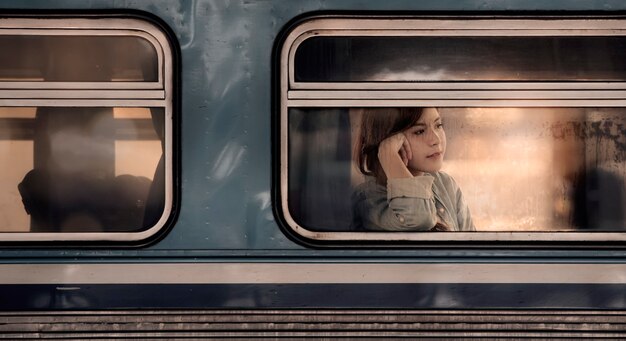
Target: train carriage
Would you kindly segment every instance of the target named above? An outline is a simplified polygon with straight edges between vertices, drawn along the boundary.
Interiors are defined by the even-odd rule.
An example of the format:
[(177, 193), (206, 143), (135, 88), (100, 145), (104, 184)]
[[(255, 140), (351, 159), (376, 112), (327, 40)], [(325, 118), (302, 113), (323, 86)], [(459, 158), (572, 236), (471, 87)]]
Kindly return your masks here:
[[(392, 337), (463, 338), (624, 338), (626, 321), (626, 210), (626, 3), (611, 1), (326, 1), (16, 1), (0, 0), (0, 274), (0, 338), (148, 339)], [(373, 229), (356, 224), (355, 190), (367, 180), (355, 159), (368, 112), (436, 107), (448, 140), (442, 171), (454, 178), (470, 211), (475, 231), (429, 231)], [(451, 211), (447, 203), (438, 201), (440, 212)]]

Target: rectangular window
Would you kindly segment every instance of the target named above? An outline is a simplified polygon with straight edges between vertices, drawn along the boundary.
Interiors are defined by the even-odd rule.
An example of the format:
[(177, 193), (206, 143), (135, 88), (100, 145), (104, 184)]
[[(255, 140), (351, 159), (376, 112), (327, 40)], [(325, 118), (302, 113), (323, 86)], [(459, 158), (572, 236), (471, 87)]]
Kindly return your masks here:
[[(471, 215), (478, 231), (626, 231), (626, 219), (623, 208), (626, 204), (626, 189), (624, 183), (626, 168), (624, 149), (626, 145), (626, 108), (527, 108), (439, 108), (447, 138), (447, 148), (442, 170), (456, 179), (471, 210)], [(354, 188), (366, 180), (353, 162), (353, 153), (365, 108), (294, 108), (289, 110), (289, 209), (295, 220), (308, 229), (318, 231), (355, 231), (351, 198)]]
[(167, 36), (155, 26), (140, 19), (24, 19), (0, 19), (0, 49), (13, 52), (0, 56), (0, 159), (4, 169), (0, 182), (0, 241), (134, 241), (149, 238), (164, 227), (171, 213), (172, 201), (172, 56)]
[(0, 55), (0, 81), (81, 82), (141, 81), (150, 82), (157, 82), (158, 70), (158, 56), (152, 43), (144, 37), (138, 36), (116, 36), (38, 35), (8, 35), (0, 36), (0, 46), (11, 47), (12, 52)]
[(623, 61), (626, 56), (626, 38), (621, 36), (576, 36), (521, 37), (517, 36), (459, 37), (436, 36), (402, 37), (352, 37), (322, 36), (305, 40), (298, 48), (294, 63), (294, 81), (299, 82), (407, 82), (434, 81), (622, 81), (626, 79), (626, 71)]
[[(293, 28), (284, 41), (281, 57), (280, 158), (280, 205), (285, 222), (297, 235), (312, 240), (379, 241), (605, 241), (626, 240), (626, 81), (626, 59), (624, 53), (625, 20), (552, 18), (548, 20), (459, 18), (336, 18), (312, 18)], [(374, 115), (391, 117), (402, 108), (417, 111), (435, 107), (442, 124), (446, 143), (442, 165), (433, 172), (432, 219), (428, 223), (456, 233), (436, 233), (437, 228), (422, 229), (420, 223), (401, 225), (412, 216), (402, 198), (425, 197), (412, 183), (398, 189), (369, 168), (359, 169), (358, 154), (369, 155), (364, 149), (381, 147), (364, 144), (363, 129), (376, 133), (395, 130), (380, 128), (385, 120), (371, 120)], [(381, 209), (372, 202), (382, 202), (391, 214), (363, 212), (361, 189), (373, 180), (367, 209)], [(451, 228), (468, 214), (458, 206), (468, 207), (475, 231)], [(433, 145), (442, 142), (438, 132), (425, 132), (431, 139)], [(443, 200), (440, 192), (454, 188), (451, 202)], [(405, 168), (414, 175), (422, 175), (413, 164), (407, 161)], [(436, 186), (441, 172), (445, 173), (441, 189)], [(383, 227), (361, 222), (371, 218)], [(416, 132), (403, 130), (403, 137)], [(411, 137), (404, 138), (412, 146)]]

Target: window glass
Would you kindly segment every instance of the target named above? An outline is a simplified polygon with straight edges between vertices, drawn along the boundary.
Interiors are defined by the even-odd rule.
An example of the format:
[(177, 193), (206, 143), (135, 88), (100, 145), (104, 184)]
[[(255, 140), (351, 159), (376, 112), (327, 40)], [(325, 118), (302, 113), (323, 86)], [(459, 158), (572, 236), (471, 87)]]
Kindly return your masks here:
[(397, 82), (428, 81), (620, 81), (626, 80), (626, 38), (622, 36), (545, 36), (469, 37), (435, 36), (392, 37), (325, 36), (310, 38), (299, 45), (295, 55), (295, 82), (359, 82), (363, 81), (378, 82), (393, 81)]
[(163, 154), (165, 117), (163, 108), (43, 107), (1, 107), (0, 112), (0, 164), (7, 166), (0, 177), (0, 232), (118, 232), (139, 231), (154, 226), (164, 212), (165, 191)]
[(0, 53), (0, 81), (48, 81), (71, 82), (139, 81), (152, 82), (158, 81), (158, 58), (153, 45), (142, 37), (124, 36), (71, 36), (49, 35), (2, 35), (0, 39), (0, 49), (6, 53)]
[[(447, 138), (447, 146), (442, 169), (456, 180), (469, 207), (477, 231), (625, 231), (626, 225), (626, 108), (584, 108), (576, 107), (530, 108), (444, 107), (439, 109)], [(366, 180), (355, 165), (354, 154), (362, 117), (367, 108), (338, 107), (334, 108), (290, 108), (288, 112), (288, 201), (289, 213), (300, 226), (313, 231), (354, 231), (352, 224), (353, 218), (352, 195), (355, 188)]]

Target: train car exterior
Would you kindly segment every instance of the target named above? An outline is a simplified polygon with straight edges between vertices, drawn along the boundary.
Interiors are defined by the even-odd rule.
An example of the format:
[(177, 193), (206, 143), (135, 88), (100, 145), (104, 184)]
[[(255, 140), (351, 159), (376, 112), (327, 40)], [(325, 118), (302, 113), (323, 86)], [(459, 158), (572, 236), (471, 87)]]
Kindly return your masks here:
[[(0, 179), (0, 338), (154, 338), (341, 337), (626, 338), (626, 54), (626, 3), (619, 1), (373, 1), (351, 0), (301, 1), (108, 0), (0, 1), (0, 158), (4, 173)], [(354, 224), (353, 189), (365, 180), (353, 161), (362, 120), (372, 109), (437, 107), (449, 137), (444, 170), (456, 179), (471, 210), (476, 231), (372, 231)], [(436, 199), (444, 224), (451, 208)]]

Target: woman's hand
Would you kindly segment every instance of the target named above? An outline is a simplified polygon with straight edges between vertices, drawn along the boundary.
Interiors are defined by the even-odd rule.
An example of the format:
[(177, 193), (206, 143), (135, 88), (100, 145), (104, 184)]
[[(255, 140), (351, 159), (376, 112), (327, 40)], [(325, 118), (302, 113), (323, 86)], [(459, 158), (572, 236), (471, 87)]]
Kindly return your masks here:
[(398, 133), (387, 138), (380, 143), (378, 150), (378, 157), (382, 167), (388, 179), (397, 178), (407, 178), (413, 176), (407, 167), (408, 163), (412, 158), (412, 152), (408, 141), (406, 137), (403, 133)]

